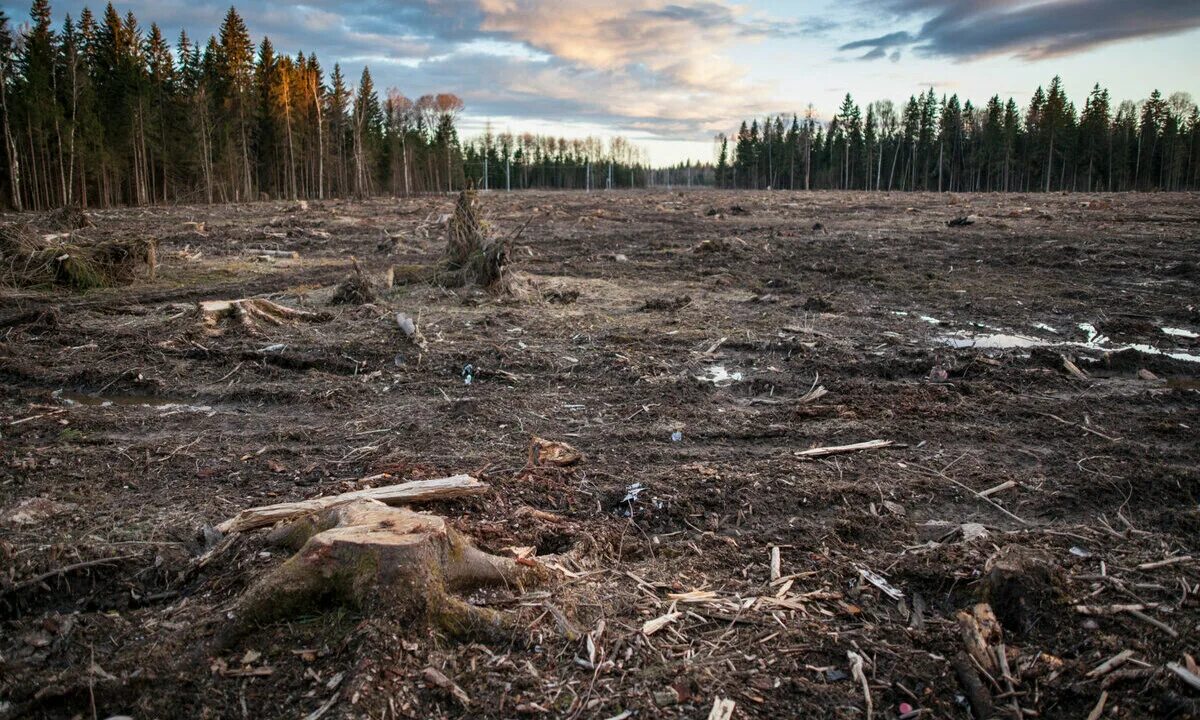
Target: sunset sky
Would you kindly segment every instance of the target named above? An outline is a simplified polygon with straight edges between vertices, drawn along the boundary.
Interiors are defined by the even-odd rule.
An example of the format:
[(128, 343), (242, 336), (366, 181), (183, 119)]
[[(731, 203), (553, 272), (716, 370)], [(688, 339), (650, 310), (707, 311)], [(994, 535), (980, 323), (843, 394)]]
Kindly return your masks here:
[[(461, 132), (474, 135), (488, 119), (496, 130), (549, 132), (571, 136), (624, 134), (649, 150), (655, 163), (711, 158), (713, 133), (733, 131), (741, 118), (779, 112), (802, 112), (809, 103), (826, 119), (848, 90), (862, 104), (878, 99), (902, 100), (929, 87), (979, 103), (995, 92), (1024, 104), (1034, 89), (1059, 73), (1077, 106), (1095, 81), (1109, 87), (1115, 100), (1144, 98), (1154, 89), (1200, 93), (1200, 0), (888, 0), (835, 2), (818, 0), (728, 2), (724, 0), (427, 0), (308, 1), (265, 0), (237, 3), (256, 41), (268, 34), (279, 52), (316, 51), (327, 72), (339, 61), (348, 77), (356, 81), (363, 64), (370, 65), (379, 89), (395, 86), (409, 96), (444, 91), (460, 94), (468, 105)], [(185, 27), (194, 38), (215, 32), (228, 6), (228, 0), (139, 0), (117, 3), (118, 11), (132, 10), (144, 26), (155, 20), (172, 39)], [(68, 12), (76, 18), (84, 2), (59, 0), (53, 4), (57, 23)], [(2, 7), (17, 24), (27, 21), (29, 6), (4, 0)], [(98, 15), (104, 3), (91, 3)]]

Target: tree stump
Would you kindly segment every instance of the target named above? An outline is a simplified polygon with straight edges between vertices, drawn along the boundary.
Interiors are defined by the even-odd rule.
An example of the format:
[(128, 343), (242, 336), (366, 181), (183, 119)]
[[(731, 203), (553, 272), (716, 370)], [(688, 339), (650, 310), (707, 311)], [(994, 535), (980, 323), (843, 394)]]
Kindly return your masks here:
[(259, 324), (263, 323), (278, 326), (292, 320), (309, 321), (321, 321), (329, 318), (324, 314), (290, 308), (263, 298), (243, 298), (245, 299), (204, 301), (198, 304), (198, 313), (208, 335), (216, 336), (223, 335), (222, 320), (236, 320), (250, 334), (260, 334)]
[(492, 236), (492, 229), (486, 221), (480, 219), (475, 206), (476, 194), (474, 189), (468, 188), (463, 190), (458, 197), (454, 211), (447, 223), (447, 247), (442, 271), (438, 276), (438, 283), (448, 287), (456, 287), (473, 284), (493, 292), (506, 293), (511, 290), (507, 269), (511, 252), (512, 238), (503, 239)]
[(272, 542), (299, 551), (241, 597), (234, 609), (235, 624), (225, 639), (241, 635), (250, 627), (341, 605), (360, 609), (381, 608), (430, 623), (457, 637), (483, 636), (510, 639), (516, 636), (516, 629), (502, 613), (470, 604), (451, 593), (487, 586), (512, 585), (521, 588), (548, 580), (548, 571), (540, 564), (527, 564), (479, 551), (466, 537), (449, 527), (443, 517), (390, 507), (373, 500), (357, 500), (316, 513), (271, 531)]

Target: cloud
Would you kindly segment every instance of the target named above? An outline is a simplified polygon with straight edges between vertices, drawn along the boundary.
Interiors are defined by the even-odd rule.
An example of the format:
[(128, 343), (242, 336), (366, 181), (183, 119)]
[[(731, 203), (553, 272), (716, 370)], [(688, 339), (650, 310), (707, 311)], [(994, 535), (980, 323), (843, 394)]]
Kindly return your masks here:
[(841, 51), (870, 48), (860, 59), (883, 58), (888, 50), (910, 47), (921, 55), (967, 60), (990, 55), (1008, 55), (1029, 60), (1039, 60), (1080, 52), (1109, 43), (1179, 33), (1200, 27), (1200, 3), (1195, 0), (963, 0), (875, 0), (870, 6), (883, 9), (899, 19), (926, 18), (919, 31), (914, 34), (901, 31), (844, 44)]
[[(742, 117), (764, 111), (751, 99), (768, 93), (747, 79), (745, 69), (727, 55), (749, 42), (823, 34), (834, 28), (834, 22), (788, 14), (780, 16), (749, 8), (733, 0), (261, 0), (237, 5), (256, 41), (269, 35), (278, 53), (315, 52), (328, 74), (339, 61), (348, 80), (356, 81), (364, 64), (370, 65), (379, 89), (395, 86), (411, 96), (440, 91), (455, 92), (466, 100), (468, 112), (478, 116), (554, 118), (569, 122), (604, 122), (618, 132), (657, 127), (704, 138)], [(201, 44), (218, 28), (231, 0), (119, 0), (119, 12), (133, 11), (145, 27), (155, 20), (171, 38), (183, 27)], [(53, 0), (56, 16), (70, 12), (76, 19), (85, 0)], [(13, 14), (20, 18), (25, 12), (13, 6)], [(6, 8), (17, 0), (0, 0)]]

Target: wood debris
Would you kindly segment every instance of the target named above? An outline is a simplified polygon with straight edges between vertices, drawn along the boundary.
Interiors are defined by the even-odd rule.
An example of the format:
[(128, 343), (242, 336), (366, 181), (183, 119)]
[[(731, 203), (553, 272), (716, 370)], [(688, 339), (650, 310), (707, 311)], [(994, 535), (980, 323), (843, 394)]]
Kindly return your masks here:
[(482, 494), (489, 488), (486, 484), (468, 475), (461, 474), (444, 478), (414, 481), (294, 502), (287, 502), (247, 509), (216, 526), (217, 530), (223, 533), (242, 532), (268, 526), (303, 515), (358, 500), (374, 500), (390, 505), (438, 501)]
[(545, 466), (567, 467), (578, 463), (583, 459), (583, 455), (575, 448), (566, 442), (547, 440), (536, 436), (531, 438), (528, 454), (529, 464), (534, 467)]
[(877, 439), (874, 440), (851, 444), (838, 446), (830, 446), (813, 448), (795, 453), (796, 457), (820, 457), (839, 454), (851, 453), (866, 450), (885, 448), (894, 445), (894, 441)]

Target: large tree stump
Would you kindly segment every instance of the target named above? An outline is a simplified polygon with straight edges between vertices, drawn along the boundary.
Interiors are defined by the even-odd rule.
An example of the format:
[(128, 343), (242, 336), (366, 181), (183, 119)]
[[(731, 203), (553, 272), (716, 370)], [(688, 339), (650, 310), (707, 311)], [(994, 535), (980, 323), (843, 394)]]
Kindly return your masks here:
[(324, 314), (290, 308), (263, 298), (243, 298), (245, 299), (203, 301), (198, 304), (198, 314), (207, 334), (215, 336), (223, 335), (222, 320), (230, 320), (238, 322), (244, 330), (252, 334), (260, 334), (260, 323), (278, 326), (290, 321), (318, 321), (327, 320), (328, 316)]
[(546, 581), (549, 572), (540, 564), (527, 564), (482, 552), (438, 516), (417, 513), (405, 508), (393, 508), (373, 500), (360, 500), (323, 510), (272, 531), (271, 540), (277, 544), (298, 550), (295, 555), (252, 587), (240, 599), (234, 609), (235, 623), (226, 640), (256, 625), (339, 606), (367, 609), (379, 608), (429, 622), (456, 636), (515, 637), (516, 628), (499, 612), (469, 604), (452, 593), (484, 586), (511, 585), (521, 588)]

